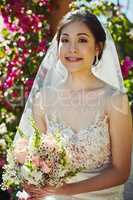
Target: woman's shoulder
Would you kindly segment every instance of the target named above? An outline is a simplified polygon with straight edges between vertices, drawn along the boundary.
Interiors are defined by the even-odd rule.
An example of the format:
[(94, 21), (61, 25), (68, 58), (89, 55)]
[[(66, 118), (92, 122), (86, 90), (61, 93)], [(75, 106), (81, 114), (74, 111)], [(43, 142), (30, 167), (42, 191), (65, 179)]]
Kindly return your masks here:
[(126, 93), (121, 91), (120, 90), (109, 85), (106, 88), (105, 95), (105, 99), (108, 112), (110, 112), (110, 113), (114, 111), (114, 110), (119, 112), (123, 112), (124, 110), (128, 110), (129, 103), (128, 101), (128, 97)]
[(118, 98), (119, 97), (127, 96), (126, 92), (121, 91), (121, 90), (110, 85), (106, 83), (105, 84), (105, 88), (104, 86), (105, 90), (105, 94), (110, 98), (110, 97), (114, 97)]

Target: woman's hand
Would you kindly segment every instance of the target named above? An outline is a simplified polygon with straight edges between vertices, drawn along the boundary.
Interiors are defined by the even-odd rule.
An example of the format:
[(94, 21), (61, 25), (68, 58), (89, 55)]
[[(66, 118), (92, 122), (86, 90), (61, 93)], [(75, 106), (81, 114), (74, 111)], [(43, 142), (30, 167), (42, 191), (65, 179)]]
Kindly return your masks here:
[[(35, 186), (26, 184), (24, 186), (24, 190), (31, 196), (27, 199), (30, 200), (40, 200), (46, 197), (46, 196), (55, 195), (72, 195), (73, 191), (72, 193), (73, 187), (70, 186), (70, 184), (66, 184), (66, 183), (61, 186), (57, 188), (52, 186), (47, 186), (40, 188), (39, 188)], [(22, 198), (21, 200), (23, 200)]]
[(53, 195), (55, 194), (55, 190), (56, 188), (51, 186), (47, 186), (40, 188), (33, 185), (25, 184), (23, 188), (24, 188), (24, 190), (28, 193), (30, 197), (29, 196), (28, 200), (40, 200), (46, 197), (46, 196)]

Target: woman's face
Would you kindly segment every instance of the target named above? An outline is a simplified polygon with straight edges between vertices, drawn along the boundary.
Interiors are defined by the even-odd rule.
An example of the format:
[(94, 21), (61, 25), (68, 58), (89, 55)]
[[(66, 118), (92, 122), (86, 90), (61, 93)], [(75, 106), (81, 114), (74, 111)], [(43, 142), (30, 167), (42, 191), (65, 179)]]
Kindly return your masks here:
[(76, 21), (78, 22), (73, 22), (64, 27), (62, 30), (59, 43), (58, 54), (59, 58), (66, 68), (71, 72), (77, 71), (81, 71), (86, 69), (88, 70), (90, 69), (91, 71), (91, 67), (94, 61), (95, 55), (97, 55), (99, 50), (98, 45), (96, 45), (95, 39), (93, 35), (86, 25), (82, 22), (80, 22)]

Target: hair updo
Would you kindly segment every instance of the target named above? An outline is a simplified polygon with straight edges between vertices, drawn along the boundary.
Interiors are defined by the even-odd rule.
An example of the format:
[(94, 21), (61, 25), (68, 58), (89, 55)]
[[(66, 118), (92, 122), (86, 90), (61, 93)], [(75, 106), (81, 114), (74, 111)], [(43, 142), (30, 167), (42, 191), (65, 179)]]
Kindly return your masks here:
[(69, 24), (76, 21), (84, 23), (92, 33), (94, 37), (97, 44), (98, 44), (102, 43), (102, 49), (101, 47), (100, 52), (98, 57), (99, 61), (102, 55), (103, 50), (106, 39), (106, 35), (105, 31), (97, 17), (93, 14), (86, 10), (76, 10), (68, 13), (63, 17), (58, 26), (57, 31), (57, 41), (59, 45), (61, 33), (64, 27), (65, 27)]

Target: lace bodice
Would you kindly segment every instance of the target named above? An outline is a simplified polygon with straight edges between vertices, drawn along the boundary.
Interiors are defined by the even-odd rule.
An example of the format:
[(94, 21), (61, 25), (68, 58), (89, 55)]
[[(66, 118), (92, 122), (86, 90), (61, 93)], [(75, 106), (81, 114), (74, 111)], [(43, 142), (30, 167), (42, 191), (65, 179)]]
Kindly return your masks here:
[(47, 115), (48, 130), (47, 131), (51, 132), (54, 134), (57, 129), (61, 130), (62, 139), (67, 148), (68, 149), (71, 156), (72, 165), (75, 167), (82, 167), (86, 169), (91, 172), (94, 171), (100, 170), (104, 168), (111, 163), (111, 159), (110, 142), (110, 138), (108, 128), (108, 117), (107, 115), (101, 116), (91, 125), (85, 128), (81, 128), (79, 132), (75, 132), (70, 126), (66, 126), (64, 122), (63, 121), (59, 121), (55, 115), (53, 115), (50, 119)]

